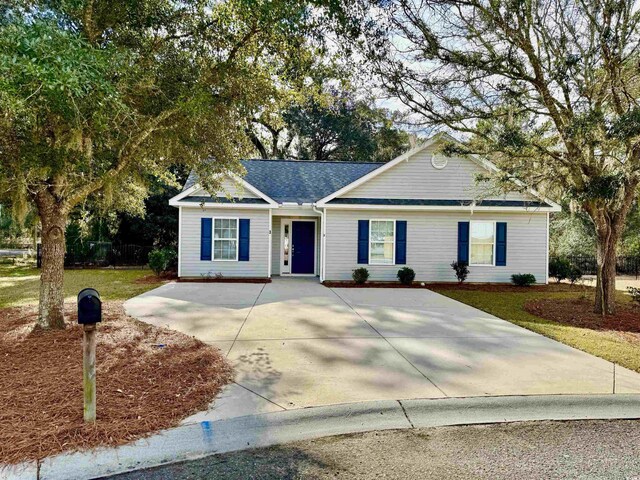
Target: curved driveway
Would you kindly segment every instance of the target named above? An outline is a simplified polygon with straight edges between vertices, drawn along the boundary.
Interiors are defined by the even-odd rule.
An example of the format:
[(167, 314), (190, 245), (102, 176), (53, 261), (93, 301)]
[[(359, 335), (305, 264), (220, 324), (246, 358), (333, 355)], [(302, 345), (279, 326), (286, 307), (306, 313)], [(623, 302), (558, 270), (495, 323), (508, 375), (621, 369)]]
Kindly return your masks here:
[(194, 416), (189, 421), (226, 418), (242, 415), (329, 404), (371, 400), (501, 395), (630, 393), (640, 393), (640, 375), (622, 368), (611, 363), (564, 345), (428, 290), (418, 289), (344, 289), (323, 287), (316, 279), (294, 278), (275, 278), (271, 284), (196, 283), (171, 283), (129, 300), (124, 304), (128, 314), (146, 322), (179, 330), (219, 347), (236, 368), (236, 383), (229, 386), (215, 402), (211, 410)]

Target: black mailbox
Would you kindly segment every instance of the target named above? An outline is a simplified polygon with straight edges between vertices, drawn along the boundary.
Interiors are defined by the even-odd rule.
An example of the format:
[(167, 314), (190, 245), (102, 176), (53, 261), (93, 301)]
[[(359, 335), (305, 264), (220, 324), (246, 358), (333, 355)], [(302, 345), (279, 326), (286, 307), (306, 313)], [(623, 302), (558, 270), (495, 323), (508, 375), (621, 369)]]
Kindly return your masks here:
[(99, 293), (94, 288), (84, 288), (78, 295), (77, 301), (78, 309), (78, 324), (94, 324), (101, 321), (101, 301)]

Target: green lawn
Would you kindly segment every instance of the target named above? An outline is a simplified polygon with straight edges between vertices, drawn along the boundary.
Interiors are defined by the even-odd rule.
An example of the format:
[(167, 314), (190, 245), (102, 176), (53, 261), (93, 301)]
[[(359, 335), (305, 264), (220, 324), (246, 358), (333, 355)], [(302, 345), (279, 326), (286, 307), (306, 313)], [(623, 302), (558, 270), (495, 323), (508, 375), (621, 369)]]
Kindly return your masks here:
[[(525, 311), (523, 307), (528, 300), (540, 298), (558, 298), (577, 297), (584, 294), (582, 289), (576, 288), (576, 292), (543, 292), (537, 291), (507, 292), (470, 291), (463, 290), (434, 288), (437, 292), (466, 304), (470, 305), (520, 326), (625, 367), (640, 372), (640, 344), (631, 340), (616, 332), (591, 330), (562, 324), (547, 320), (533, 315)], [(619, 302), (629, 302), (629, 297), (620, 293)], [(593, 296), (592, 288), (586, 295)]]
[[(88, 287), (92, 287), (99, 291), (103, 300), (125, 300), (161, 285), (162, 281), (155, 283), (134, 283), (139, 278), (151, 275), (151, 271), (147, 269), (124, 270), (104, 269), (86, 269), (82, 270), (65, 270), (65, 295), (67, 300), (74, 300), (81, 289)], [(39, 292), (39, 269), (9, 265), (0, 265), (0, 307), (18, 306), (37, 303)]]

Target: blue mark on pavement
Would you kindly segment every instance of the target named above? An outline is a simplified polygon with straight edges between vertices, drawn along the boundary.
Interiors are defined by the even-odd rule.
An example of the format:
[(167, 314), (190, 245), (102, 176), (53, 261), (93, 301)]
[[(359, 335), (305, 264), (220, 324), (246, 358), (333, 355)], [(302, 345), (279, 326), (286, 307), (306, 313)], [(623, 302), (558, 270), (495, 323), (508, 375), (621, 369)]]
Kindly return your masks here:
[(200, 422), (204, 437), (206, 443), (212, 443), (213, 439), (213, 432), (212, 428), (211, 423), (210, 421), (204, 421)]

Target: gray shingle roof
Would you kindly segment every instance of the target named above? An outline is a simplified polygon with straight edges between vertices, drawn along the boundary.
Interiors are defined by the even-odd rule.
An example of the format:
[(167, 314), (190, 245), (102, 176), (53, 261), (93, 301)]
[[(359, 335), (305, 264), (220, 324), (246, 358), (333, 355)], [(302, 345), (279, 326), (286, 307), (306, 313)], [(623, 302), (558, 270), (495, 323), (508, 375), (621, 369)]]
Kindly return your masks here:
[(306, 161), (276, 160), (245, 160), (241, 162), (247, 171), (245, 180), (278, 202), (312, 203), (323, 198), (383, 165), (382, 163), (336, 162)]
[[(401, 206), (468, 206), (472, 204), (474, 200), (436, 199), (390, 199), (368, 198), (336, 198), (327, 203), (332, 204), (359, 205), (359, 204), (370, 205)], [(500, 200), (477, 200), (475, 206), (498, 207), (526, 207), (530, 208), (545, 207), (550, 207), (547, 203), (536, 201)]]
[[(338, 190), (383, 165), (383, 163), (307, 161), (250, 159), (241, 161), (247, 172), (245, 180), (271, 198), (280, 203), (293, 202), (298, 204), (315, 202)], [(193, 171), (186, 182), (183, 191), (197, 183), (197, 177)]]

